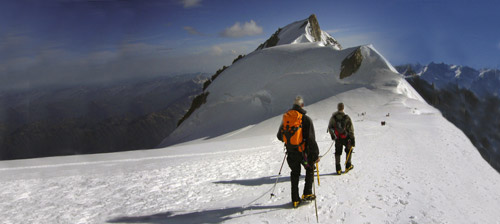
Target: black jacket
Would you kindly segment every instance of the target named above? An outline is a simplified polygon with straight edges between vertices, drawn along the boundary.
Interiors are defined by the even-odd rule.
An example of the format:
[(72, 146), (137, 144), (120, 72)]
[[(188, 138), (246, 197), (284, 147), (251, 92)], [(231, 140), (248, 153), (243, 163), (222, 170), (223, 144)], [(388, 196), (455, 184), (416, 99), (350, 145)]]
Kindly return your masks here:
[[(311, 118), (306, 115), (307, 112), (299, 106), (294, 104), (291, 110), (295, 110), (303, 114), (302, 122), (303, 136), (304, 141), (305, 139), (306, 151), (309, 162), (313, 163), (314, 162), (318, 159), (319, 151), (319, 149), (317, 143), (315, 139), (315, 133), (313, 123), (311, 119)], [(281, 122), (281, 124), (278, 131), (277, 136), (278, 139), (283, 142), (283, 138), (282, 129), (283, 124)]]

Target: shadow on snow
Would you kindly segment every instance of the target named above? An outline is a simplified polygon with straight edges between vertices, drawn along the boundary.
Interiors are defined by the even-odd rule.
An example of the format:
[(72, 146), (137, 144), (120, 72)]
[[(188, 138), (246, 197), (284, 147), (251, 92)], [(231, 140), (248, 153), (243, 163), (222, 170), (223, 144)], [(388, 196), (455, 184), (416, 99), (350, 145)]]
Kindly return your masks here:
[[(258, 186), (268, 184), (272, 184), (276, 183), (276, 178), (277, 180), (278, 176), (267, 176), (269, 177), (265, 177), (250, 179), (235, 180), (221, 181), (217, 181), (212, 183), (219, 184), (236, 184), (246, 186)], [(290, 176), (281, 176), (277, 182), (278, 183), (289, 182), (290, 180)], [(322, 176), (338, 176), (338, 174), (334, 173), (327, 173), (325, 174), (320, 174), (320, 178)], [(301, 180), (305, 179), (305, 175), (301, 175), (299, 180)]]
[(278, 183), (280, 183), (290, 181), (290, 177), (288, 176), (279, 176), (281, 177), (274, 175), (276, 176), (271, 176), (258, 178), (250, 179), (236, 180), (220, 181), (214, 182), (212, 183), (219, 184), (236, 184), (246, 186), (256, 186), (268, 184), (272, 184), (276, 183), (276, 179), (279, 178)]
[(218, 223), (232, 219), (252, 215), (270, 212), (275, 210), (284, 209), (292, 209), (291, 203), (287, 203), (281, 205), (261, 206), (239, 207), (235, 207), (202, 211), (180, 214), (176, 214), (173, 212), (160, 213), (151, 215), (130, 217), (119, 217), (106, 221), (109, 223), (184, 223), (182, 224), (191, 223)]
[[(291, 202), (279, 205), (261, 206), (250, 206), (234, 207), (201, 211), (186, 213), (181, 213), (167, 212), (143, 216), (134, 216), (114, 218), (106, 222), (110, 223), (184, 223), (218, 223), (232, 219), (243, 217), (247, 215), (252, 215), (270, 212), (275, 210), (284, 209), (292, 209)], [(245, 186), (256, 186), (276, 183), (276, 179), (279, 176), (270, 176), (266, 177), (242, 180), (218, 181), (214, 184), (237, 184)], [(289, 176), (280, 176), (278, 182), (279, 183), (284, 182), (288, 182), (290, 178)], [(250, 203), (251, 204), (269, 193), (272, 189), (272, 188)], [(320, 176), (339, 176), (335, 173), (329, 174), (320, 174)], [(300, 179), (304, 179), (305, 175), (301, 175)]]

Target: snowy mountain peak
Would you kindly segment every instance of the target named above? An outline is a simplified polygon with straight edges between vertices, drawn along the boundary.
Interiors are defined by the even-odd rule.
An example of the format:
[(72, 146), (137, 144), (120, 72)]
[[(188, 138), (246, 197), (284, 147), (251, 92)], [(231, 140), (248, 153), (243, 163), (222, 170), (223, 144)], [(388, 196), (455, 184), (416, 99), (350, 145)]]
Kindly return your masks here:
[(358, 88), (377, 89), (390, 92), (412, 99), (423, 101), (421, 98), (384, 57), (377, 52), (372, 45), (362, 46), (341, 50), (321, 46), (316, 43), (298, 43), (278, 46), (253, 52), (224, 70), (217, 79), (213, 81), (203, 94), (203, 99), (197, 100), (203, 103), (168, 137), (164, 140), (161, 146), (167, 146), (198, 139), (214, 138), (244, 127), (255, 124), (280, 114), (291, 106), (292, 100), (298, 95), (302, 95), (307, 105), (313, 104), (324, 99)]
[(340, 50), (342, 49), (341, 45), (331, 36), (326, 32), (320, 29), (319, 23), (314, 13), (309, 18), (302, 20), (294, 22), (282, 28), (280, 28), (265, 42), (259, 46), (256, 50), (259, 50), (280, 45), (302, 43), (310, 43), (315, 42), (322, 46), (333, 46), (335, 49)]

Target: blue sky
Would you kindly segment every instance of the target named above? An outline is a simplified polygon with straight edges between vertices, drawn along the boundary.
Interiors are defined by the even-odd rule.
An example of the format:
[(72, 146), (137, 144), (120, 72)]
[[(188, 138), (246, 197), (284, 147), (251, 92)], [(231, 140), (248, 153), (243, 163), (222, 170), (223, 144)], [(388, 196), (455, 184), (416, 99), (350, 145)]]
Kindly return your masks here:
[(322, 29), (328, 32), (346, 48), (370, 43), (393, 64), (441, 62), (471, 66), (475, 68), (500, 68), (500, 5), (497, 1), (471, 0), (446, 1), (442, 0), (407, 0), (297, 1), (189, 0), (41, 0), (23, 1), (0, 1), (0, 90), (67, 84), (80, 84), (198, 72), (214, 73), (220, 67), (230, 64), (237, 55), (249, 53), (279, 28), (295, 21), (305, 19), (312, 13), (316, 14)]

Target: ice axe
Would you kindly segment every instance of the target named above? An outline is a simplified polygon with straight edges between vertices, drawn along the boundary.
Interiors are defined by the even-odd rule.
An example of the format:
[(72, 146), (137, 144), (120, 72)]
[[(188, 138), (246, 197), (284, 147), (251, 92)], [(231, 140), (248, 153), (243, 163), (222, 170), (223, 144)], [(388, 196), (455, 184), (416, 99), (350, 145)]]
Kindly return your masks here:
[(318, 186), (320, 186), (320, 180), (319, 169), (318, 162), (317, 160), (316, 165), (317, 176), (318, 182)]

